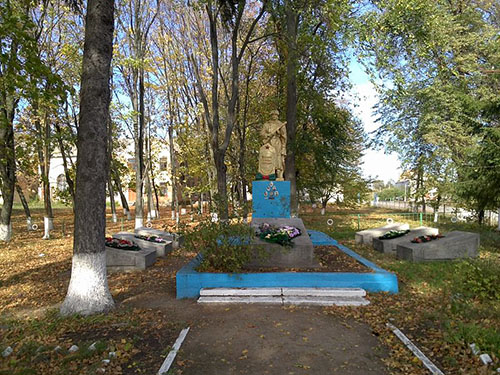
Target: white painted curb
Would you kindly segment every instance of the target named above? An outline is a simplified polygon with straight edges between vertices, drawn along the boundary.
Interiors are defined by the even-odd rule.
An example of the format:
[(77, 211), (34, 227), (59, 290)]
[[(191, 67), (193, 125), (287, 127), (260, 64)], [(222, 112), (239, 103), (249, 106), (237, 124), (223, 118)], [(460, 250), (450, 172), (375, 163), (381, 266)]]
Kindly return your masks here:
[(420, 351), (420, 349), (416, 346), (396, 327), (390, 323), (386, 324), (401, 341), (421, 360), (426, 368), (434, 375), (444, 375), (444, 373)]
[(174, 344), (173, 348), (172, 349), (164, 361), (157, 374), (160, 375), (166, 374), (169, 370), (176, 356), (176, 355), (186, 336), (189, 331), (190, 327), (187, 327), (181, 331), (179, 336)]

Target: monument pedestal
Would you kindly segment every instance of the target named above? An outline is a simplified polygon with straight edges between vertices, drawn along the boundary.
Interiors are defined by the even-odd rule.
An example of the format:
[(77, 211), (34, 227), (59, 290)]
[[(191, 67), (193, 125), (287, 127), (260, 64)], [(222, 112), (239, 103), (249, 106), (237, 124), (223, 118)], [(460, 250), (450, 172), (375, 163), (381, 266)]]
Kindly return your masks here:
[(290, 181), (271, 181), (263, 180), (261, 181), (253, 181), (252, 186), (252, 198), (253, 218), (290, 218)]
[(291, 226), (298, 228), (302, 234), (292, 240), (293, 247), (286, 247), (268, 242), (254, 236), (254, 238), (251, 244), (254, 250), (254, 258), (247, 266), (251, 268), (266, 268), (271, 267), (294, 268), (315, 268), (320, 266), (314, 256), (314, 247), (301, 218), (290, 218), (290, 181), (253, 181), (252, 199), (253, 213), (251, 225), (255, 232), (261, 224), (267, 223), (276, 227)]

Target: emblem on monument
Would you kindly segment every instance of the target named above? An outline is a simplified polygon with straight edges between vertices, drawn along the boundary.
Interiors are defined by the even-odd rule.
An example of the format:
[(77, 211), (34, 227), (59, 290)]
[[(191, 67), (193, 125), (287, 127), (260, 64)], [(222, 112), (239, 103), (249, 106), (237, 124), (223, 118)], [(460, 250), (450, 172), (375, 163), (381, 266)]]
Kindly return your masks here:
[(266, 190), (264, 193), (264, 198), (267, 199), (274, 199), (274, 198), (279, 196), (279, 192), (273, 182), (270, 182), (266, 189)]

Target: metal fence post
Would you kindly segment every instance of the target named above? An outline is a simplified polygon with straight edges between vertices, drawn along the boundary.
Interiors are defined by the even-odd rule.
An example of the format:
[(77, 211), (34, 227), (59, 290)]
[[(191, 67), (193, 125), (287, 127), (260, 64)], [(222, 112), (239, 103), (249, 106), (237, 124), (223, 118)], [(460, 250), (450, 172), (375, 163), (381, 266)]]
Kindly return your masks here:
[(65, 236), (65, 222), (63, 219), (62, 224), (62, 234), (64, 238)]
[(357, 223), (358, 231), (360, 228), (360, 214), (357, 214), (357, 220), (358, 218)]

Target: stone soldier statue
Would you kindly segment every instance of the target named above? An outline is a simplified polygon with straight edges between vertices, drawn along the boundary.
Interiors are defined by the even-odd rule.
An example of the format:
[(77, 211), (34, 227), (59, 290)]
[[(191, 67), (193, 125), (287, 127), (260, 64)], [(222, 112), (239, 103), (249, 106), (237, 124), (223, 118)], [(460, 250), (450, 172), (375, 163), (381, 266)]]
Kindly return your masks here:
[(263, 180), (261, 179), (272, 180), (276, 180), (276, 152), (274, 148), (270, 143), (266, 143), (260, 148), (259, 153), (259, 160), (258, 173), (256, 177), (257, 180)]
[[(276, 180), (283, 181), (284, 163), (286, 152), (286, 123), (278, 120), (279, 112), (275, 110), (271, 112), (271, 120), (265, 123), (261, 131), (261, 135), (263, 139), (264, 146), (267, 144), (271, 145), (274, 149), (275, 153), (275, 158), (274, 167), (276, 171)], [(261, 147), (261, 156), (263, 150)], [(264, 175), (260, 170), (259, 172)], [(260, 159), (259, 164), (260, 166)]]

